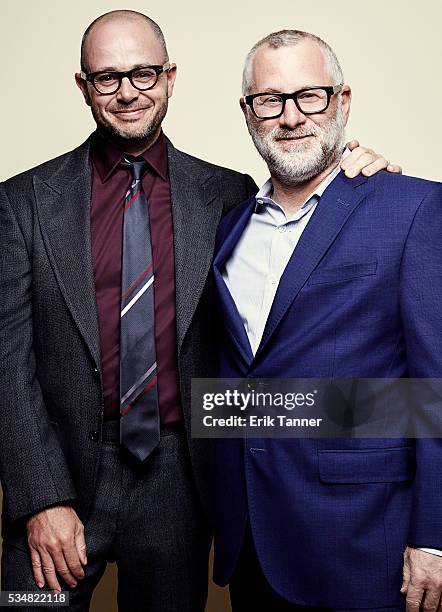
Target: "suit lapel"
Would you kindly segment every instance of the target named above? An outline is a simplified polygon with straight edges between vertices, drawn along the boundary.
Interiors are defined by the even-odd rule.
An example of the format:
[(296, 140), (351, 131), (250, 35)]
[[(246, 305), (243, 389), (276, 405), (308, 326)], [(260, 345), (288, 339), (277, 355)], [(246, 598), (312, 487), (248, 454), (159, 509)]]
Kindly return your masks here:
[(34, 189), (36, 200), (38, 217), (45, 246), (62, 294), (71, 313), (85, 341), (98, 368), (100, 367), (99, 333), (91, 253), (90, 220), (91, 179), (89, 164), (89, 140), (70, 155), (57, 173), (46, 179), (34, 175)]
[(177, 338), (179, 351), (196, 309), (208, 275), (213, 255), (216, 231), (222, 212), (222, 202), (215, 177), (190, 158), (176, 150), (168, 140), (169, 174), (172, 204), (172, 211), (174, 239), (176, 294)]
[(223, 269), (225, 264), (231, 255), (237, 243), (244, 231), (254, 210), (255, 204), (255, 198), (253, 197), (232, 212), (228, 227), (224, 228), (223, 235), (226, 236), (224, 241), (220, 246), (214, 260), (214, 277), (218, 292), (218, 306), (225, 326), (233, 342), (247, 366), (253, 361), (253, 355), (249, 340), (242, 320), (236, 305), (222, 275)]
[(314, 270), (329, 248), (356, 207), (364, 197), (364, 192), (354, 189), (367, 179), (361, 176), (349, 181), (341, 172), (326, 190), (320, 200), (316, 210), (304, 231), (282, 275), (257, 353), (257, 355), (262, 351), (281, 320)]

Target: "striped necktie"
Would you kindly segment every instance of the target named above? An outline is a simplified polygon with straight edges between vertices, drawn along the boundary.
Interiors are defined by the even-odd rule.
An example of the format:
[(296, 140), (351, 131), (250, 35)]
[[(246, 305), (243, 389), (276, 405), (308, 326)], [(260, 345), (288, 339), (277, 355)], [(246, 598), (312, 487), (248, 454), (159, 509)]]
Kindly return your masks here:
[(130, 169), (133, 179), (124, 199), (121, 315), (120, 332), (120, 443), (142, 462), (160, 442), (157, 384), (157, 369), (155, 349), (154, 302), (154, 276), (149, 214), (147, 200), (142, 187), (142, 177), (147, 165), (144, 160), (125, 160), (123, 166)]

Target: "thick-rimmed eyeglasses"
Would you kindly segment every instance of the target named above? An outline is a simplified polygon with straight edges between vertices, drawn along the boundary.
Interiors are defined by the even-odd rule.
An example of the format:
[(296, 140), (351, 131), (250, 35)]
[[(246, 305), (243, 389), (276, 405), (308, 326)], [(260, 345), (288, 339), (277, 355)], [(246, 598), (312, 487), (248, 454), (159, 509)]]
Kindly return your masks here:
[(284, 113), (286, 101), (292, 99), (300, 113), (308, 115), (324, 112), (330, 104), (331, 96), (341, 91), (343, 84), (333, 86), (318, 86), (302, 89), (292, 93), (260, 93), (244, 96), (243, 99), (250, 108), (256, 117), (262, 119), (271, 119), (280, 117)]
[(103, 94), (115, 94), (121, 86), (123, 78), (127, 77), (133, 87), (141, 91), (145, 91), (153, 88), (156, 84), (160, 75), (168, 70), (170, 66), (169, 61), (162, 65), (149, 65), (138, 67), (126, 72), (112, 71), (104, 71), (89, 73), (80, 72), (80, 75), (83, 80), (90, 82), (98, 93)]

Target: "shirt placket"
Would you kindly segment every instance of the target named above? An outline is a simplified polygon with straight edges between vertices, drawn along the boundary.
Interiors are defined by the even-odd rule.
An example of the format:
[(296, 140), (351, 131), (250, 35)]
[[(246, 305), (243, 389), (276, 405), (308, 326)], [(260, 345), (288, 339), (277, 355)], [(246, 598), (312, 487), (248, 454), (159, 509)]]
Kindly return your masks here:
[(270, 309), (276, 293), (281, 274), (281, 261), (284, 251), (284, 241), (287, 231), (287, 221), (283, 212), (272, 208), (274, 209), (266, 211), (274, 228), (270, 246), (268, 274), (266, 276), (264, 286), (263, 298), (256, 327), (257, 333), (254, 339), (254, 351), (256, 352), (263, 333)]

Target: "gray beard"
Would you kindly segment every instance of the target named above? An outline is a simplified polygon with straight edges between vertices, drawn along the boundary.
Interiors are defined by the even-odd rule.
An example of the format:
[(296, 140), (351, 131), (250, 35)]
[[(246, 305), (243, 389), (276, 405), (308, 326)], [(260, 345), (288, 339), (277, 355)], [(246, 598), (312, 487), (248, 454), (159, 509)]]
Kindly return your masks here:
[[(344, 121), (340, 105), (335, 116), (320, 127), (311, 121), (295, 129), (284, 129), (278, 127), (267, 133), (260, 129), (260, 124), (254, 125), (248, 123), (248, 128), (255, 146), (267, 165), (272, 176), (285, 185), (292, 186), (297, 186), (307, 182), (320, 174), (340, 159), (344, 145), (345, 134), (344, 129)], [(275, 141), (276, 138), (280, 138), (307, 135), (312, 133), (315, 137), (311, 142), (301, 143), (288, 152), (281, 151)]]

